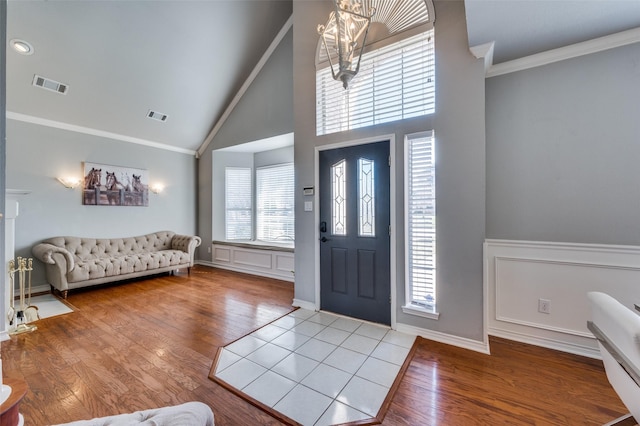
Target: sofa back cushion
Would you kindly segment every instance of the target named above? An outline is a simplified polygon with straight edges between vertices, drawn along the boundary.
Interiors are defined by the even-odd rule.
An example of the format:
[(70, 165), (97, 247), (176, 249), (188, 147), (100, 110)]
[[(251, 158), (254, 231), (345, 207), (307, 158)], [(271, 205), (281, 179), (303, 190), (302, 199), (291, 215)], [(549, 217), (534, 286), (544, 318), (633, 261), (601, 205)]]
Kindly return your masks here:
[(135, 254), (146, 252), (153, 252), (171, 249), (171, 241), (175, 233), (170, 231), (163, 231), (135, 237), (103, 239), (72, 237), (56, 237), (43, 241), (56, 246), (65, 248), (78, 260), (87, 260)]

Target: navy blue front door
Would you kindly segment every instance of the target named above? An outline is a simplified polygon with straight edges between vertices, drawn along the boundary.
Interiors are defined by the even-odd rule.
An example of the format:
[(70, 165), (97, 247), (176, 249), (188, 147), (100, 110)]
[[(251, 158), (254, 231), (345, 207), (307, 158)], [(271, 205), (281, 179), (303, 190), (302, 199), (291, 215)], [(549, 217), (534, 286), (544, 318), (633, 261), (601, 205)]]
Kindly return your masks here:
[(389, 141), (379, 142), (321, 151), (319, 156), (320, 190), (320, 249), (321, 309), (382, 324), (390, 324), (390, 200), (389, 196), (390, 186)]

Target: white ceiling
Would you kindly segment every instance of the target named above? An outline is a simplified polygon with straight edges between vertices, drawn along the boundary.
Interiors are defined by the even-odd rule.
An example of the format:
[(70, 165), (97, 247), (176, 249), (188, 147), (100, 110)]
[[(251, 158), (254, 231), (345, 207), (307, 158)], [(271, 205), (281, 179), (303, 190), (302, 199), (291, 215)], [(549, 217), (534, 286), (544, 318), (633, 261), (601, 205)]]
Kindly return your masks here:
[[(54, 0), (8, 0), (7, 40), (18, 38), (26, 40), (34, 46), (35, 54), (24, 57), (7, 47), (7, 108), (9, 117), (78, 127), (117, 136), (124, 140), (149, 141), (165, 148), (194, 153), (203, 142), (292, 13), (292, 0), (138, 0), (116, 1)], [(574, 43), (640, 27), (640, 0), (465, 0), (469, 46), (476, 46), (495, 40), (493, 63), (504, 62)], [(32, 87), (34, 73), (69, 85), (68, 94), (62, 95)], [(164, 123), (145, 118), (149, 109), (168, 114), (168, 120)]]
[(469, 46), (477, 46), (494, 41), (493, 64), (500, 63), (542, 52), (640, 27), (640, 0), (465, 0)]
[[(7, 111), (144, 140), (192, 151), (198, 148), (292, 13), (292, 2), (275, 0), (187, 1), (94, 1), (72, 0), (29, 1), (9, 0), (8, 5), (7, 41), (17, 37), (31, 43), (36, 51), (32, 56), (22, 56), (7, 47)], [(68, 94), (62, 95), (31, 86), (34, 73), (69, 85)], [(169, 115), (164, 123), (145, 118), (149, 109)]]

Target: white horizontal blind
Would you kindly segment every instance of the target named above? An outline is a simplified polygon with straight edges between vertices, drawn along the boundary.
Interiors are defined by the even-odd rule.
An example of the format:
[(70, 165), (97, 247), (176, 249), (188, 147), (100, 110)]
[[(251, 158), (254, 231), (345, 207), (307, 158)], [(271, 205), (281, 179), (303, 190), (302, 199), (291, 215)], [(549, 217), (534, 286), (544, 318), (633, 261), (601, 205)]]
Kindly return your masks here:
[(257, 218), (256, 216), (257, 239), (265, 241), (294, 241), (294, 227), (295, 223), (294, 208), (294, 168), (293, 163), (257, 168), (256, 176)]
[(333, 78), (329, 67), (316, 71), (316, 134), (322, 135), (429, 114), (435, 112), (435, 61), (433, 29), (423, 33), (363, 54), (359, 71), (347, 90), (343, 89), (342, 84)]
[(228, 240), (251, 240), (252, 236), (252, 168), (239, 168), (227, 167), (225, 170), (225, 238)]
[(409, 280), (409, 290), (407, 296), (407, 304), (422, 307), (434, 307), (436, 302), (436, 208), (434, 143), (433, 132), (426, 134), (421, 134), (417, 136), (408, 136), (406, 140), (407, 164), (407, 243), (408, 248), (407, 259), (407, 276)]

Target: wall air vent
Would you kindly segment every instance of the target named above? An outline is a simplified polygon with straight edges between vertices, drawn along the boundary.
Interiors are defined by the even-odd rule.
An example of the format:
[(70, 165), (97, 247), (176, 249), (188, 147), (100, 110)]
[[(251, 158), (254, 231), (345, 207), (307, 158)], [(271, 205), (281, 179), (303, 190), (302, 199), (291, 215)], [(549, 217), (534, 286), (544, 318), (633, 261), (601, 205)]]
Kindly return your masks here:
[(34, 74), (33, 85), (48, 90), (62, 94), (66, 94), (68, 89), (68, 85)]
[(165, 122), (169, 116), (166, 114), (155, 111), (149, 110), (147, 114), (147, 117), (158, 121)]

